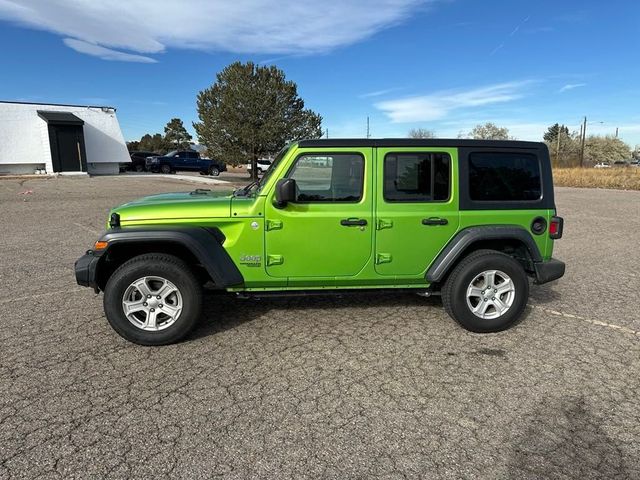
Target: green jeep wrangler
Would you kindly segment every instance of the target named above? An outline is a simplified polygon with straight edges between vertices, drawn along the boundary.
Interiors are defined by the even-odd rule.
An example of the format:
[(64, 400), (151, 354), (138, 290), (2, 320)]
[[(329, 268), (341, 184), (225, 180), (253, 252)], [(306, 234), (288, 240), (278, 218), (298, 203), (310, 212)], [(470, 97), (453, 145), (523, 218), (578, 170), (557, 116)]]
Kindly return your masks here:
[(303, 140), (283, 148), (261, 180), (226, 195), (200, 189), (191, 192), (154, 195), (112, 209), (106, 232), (75, 265), (77, 283), (104, 292), (104, 306), (107, 319), (120, 336), (142, 345), (160, 345), (179, 341), (193, 329), (201, 313), (202, 291), (204, 284), (246, 297), (308, 293), (341, 293), (347, 290), (411, 291), (424, 295), (441, 294), (445, 310), (461, 325), (472, 332), (494, 332), (508, 328), (520, 318), (527, 303), (530, 277), (538, 284), (558, 279), (564, 274), (565, 264), (552, 258), (553, 241), (562, 236), (563, 221), (556, 213), (548, 148), (542, 143), (508, 141), (379, 139)]

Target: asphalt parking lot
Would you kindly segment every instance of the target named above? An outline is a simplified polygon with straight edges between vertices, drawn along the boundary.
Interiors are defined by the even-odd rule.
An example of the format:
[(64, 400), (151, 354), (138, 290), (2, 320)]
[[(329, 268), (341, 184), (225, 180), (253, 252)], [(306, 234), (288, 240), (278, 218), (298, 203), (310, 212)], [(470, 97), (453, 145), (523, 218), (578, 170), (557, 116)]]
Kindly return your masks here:
[(191, 190), (196, 186), (165, 178), (112, 177), (0, 180), (0, 478), (391, 478), (640, 478), (640, 257), (637, 240), (640, 233), (640, 192), (557, 188), (558, 211), (565, 219), (565, 236), (556, 245), (556, 256), (567, 262), (567, 275), (557, 283), (534, 287), (526, 317), (516, 328), (498, 334), (478, 335), (462, 331), (444, 312), (439, 301), (406, 294), (247, 301), (219, 295), (207, 296), (202, 324), (187, 342), (162, 348), (144, 348), (125, 342), (110, 329), (103, 315), (102, 297), (76, 285), (72, 265), (103, 229), (109, 207), (148, 193)]

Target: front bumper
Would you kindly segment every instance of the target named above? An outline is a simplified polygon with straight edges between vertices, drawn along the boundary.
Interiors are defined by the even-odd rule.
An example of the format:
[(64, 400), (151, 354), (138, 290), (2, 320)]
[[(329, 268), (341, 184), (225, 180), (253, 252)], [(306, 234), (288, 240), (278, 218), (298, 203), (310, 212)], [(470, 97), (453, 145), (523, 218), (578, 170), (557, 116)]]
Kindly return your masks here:
[(93, 288), (97, 294), (99, 290), (97, 279), (97, 268), (100, 257), (95, 255), (93, 251), (89, 250), (88, 252), (77, 260), (74, 264), (76, 280), (79, 285)]
[(565, 262), (552, 258), (548, 261), (534, 263), (535, 275), (537, 284), (543, 284), (561, 278), (565, 272)]

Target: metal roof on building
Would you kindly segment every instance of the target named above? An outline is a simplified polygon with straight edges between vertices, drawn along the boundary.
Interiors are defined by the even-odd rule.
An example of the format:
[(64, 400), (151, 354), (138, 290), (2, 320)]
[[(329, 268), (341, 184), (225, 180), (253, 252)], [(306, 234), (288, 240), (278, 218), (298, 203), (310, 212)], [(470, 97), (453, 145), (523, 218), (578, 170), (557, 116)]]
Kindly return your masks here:
[(50, 124), (65, 125), (84, 125), (84, 121), (70, 112), (59, 111), (37, 110), (38, 115)]

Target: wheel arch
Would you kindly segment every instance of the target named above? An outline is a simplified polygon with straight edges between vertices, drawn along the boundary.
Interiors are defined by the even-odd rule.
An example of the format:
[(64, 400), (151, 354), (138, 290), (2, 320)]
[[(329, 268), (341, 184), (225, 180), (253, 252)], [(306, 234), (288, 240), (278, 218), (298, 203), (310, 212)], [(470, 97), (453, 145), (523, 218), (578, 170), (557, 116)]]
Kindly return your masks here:
[(109, 278), (120, 265), (133, 257), (148, 253), (166, 253), (180, 258), (193, 268), (199, 279), (204, 283), (211, 279), (218, 289), (241, 284), (245, 281), (240, 272), (222, 245), (225, 239), (224, 235), (217, 228), (186, 227), (182, 228), (166, 227), (158, 227), (142, 228), (131, 227), (108, 230), (99, 240), (107, 242), (107, 247), (101, 254), (95, 269), (95, 284), (98, 290), (103, 290)]
[(508, 254), (520, 262), (527, 273), (534, 273), (534, 263), (541, 262), (542, 257), (538, 248), (530, 233), (521, 226), (511, 225), (504, 226), (486, 226), (468, 227), (457, 233), (454, 237), (440, 253), (428, 268), (426, 274), (426, 280), (430, 283), (435, 284), (442, 283), (455, 266), (465, 257), (476, 250), (485, 249), (493, 250)]

